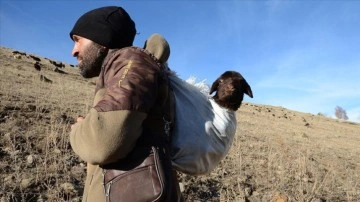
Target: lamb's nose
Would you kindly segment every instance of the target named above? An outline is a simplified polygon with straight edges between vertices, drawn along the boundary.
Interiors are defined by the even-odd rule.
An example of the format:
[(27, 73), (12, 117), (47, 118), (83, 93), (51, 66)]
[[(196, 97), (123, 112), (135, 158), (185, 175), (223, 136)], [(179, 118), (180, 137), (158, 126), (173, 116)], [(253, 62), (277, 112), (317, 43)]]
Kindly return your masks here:
[(229, 91), (231, 92), (235, 91), (235, 90), (234, 86), (230, 85), (229, 84), (226, 88), (228, 92)]

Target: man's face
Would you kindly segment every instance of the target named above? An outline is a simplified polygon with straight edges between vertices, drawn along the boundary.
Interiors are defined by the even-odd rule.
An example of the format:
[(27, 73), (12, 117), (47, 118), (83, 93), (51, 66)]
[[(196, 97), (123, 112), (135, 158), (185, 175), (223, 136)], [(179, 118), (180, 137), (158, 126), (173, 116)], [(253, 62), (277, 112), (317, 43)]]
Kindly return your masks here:
[(72, 56), (77, 57), (79, 69), (80, 69), (80, 74), (85, 78), (90, 78), (98, 76), (101, 70), (101, 66), (104, 59), (107, 53), (107, 49), (86, 38), (77, 35), (73, 35), (74, 45), (74, 47), (72, 51)]

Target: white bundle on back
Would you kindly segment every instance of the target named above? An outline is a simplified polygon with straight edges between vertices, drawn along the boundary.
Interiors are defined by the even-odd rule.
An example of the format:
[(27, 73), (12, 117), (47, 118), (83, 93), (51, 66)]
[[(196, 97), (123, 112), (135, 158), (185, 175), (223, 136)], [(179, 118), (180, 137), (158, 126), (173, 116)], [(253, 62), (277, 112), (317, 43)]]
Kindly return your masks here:
[(236, 117), (234, 111), (228, 110), (221, 107), (212, 99), (208, 96), (209, 88), (204, 82), (195, 84), (195, 78), (189, 79), (190, 84), (174, 75), (169, 75), (170, 84), (174, 92), (176, 104), (176, 110), (174, 132), (172, 138), (172, 162), (175, 169), (188, 174), (194, 175), (205, 174), (211, 172), (227, 154), (232, 144), (236, 128)]
[[(170, 85), (174, 91), (175, 101), (175, 122), (171, 145), (172, 152), (171, 156), (173, 165), (176, 170), (189, 174), (194, 175), (206, 174), (211, 172), (227, 154), (232, 144), (235, 134), (237, 121), (236, 120), (235, 111), (240, 107), (244, 93), (253, 98), (252, 92), (250, 87), (240, 73), (233, 71), (226, 71), (212, 84), (211, 89), (204, 82), (196, 83), (196, 77), (188, 79), (188, 83), (178, 77), (168, 67)], [(170, 47), (167, 41), (159, 34), (153, 34), (145, 43), (144, 48), (156, 57), (163, 66), (167, 68), (167, 61), (170, 55)], [(216, 94), (210, 98), (209, 92), (214, 93), (216, 90)]]

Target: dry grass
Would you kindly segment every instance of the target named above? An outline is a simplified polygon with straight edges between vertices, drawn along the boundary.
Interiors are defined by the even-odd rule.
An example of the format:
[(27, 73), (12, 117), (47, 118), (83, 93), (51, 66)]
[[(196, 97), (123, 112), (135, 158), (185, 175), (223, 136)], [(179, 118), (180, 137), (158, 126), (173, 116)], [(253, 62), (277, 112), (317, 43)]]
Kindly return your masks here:
[[(360, 125), (355, 123), (339, 121), (320, 116), (292, 111), (279, 107), (244, 103), (237, 114), (238, 122), (238, 129), (235, 141), (228, 156), (214, 172), (209, 175), (194, 177), (180, 174), (180, 180), (184, 187), (184, 195), (188, 201), (313, 201), (360, 201)], [(76, 70), (67, 65), (62, 70), (67, 74), (62, 74), (54, 71), (55, 67), (46, 59), (40, 57), (41, 71), (37, 71), (33, 66), (35, 60), (23, 56), (19, 59), (13, 57), (12, 50), (1, 47), (0, 62), (0, 194), (1, 201), (80, 201), (85, 173), (85, 164), (72, 152), (68, 139), (70, 126), (78, 115), (85, 115), (91, 104), (94, 90), (94, 80), (86, 80), (81, 78)], [(53, 83), (47, 83), (40, 79), (40, 74), (50, 79)]]

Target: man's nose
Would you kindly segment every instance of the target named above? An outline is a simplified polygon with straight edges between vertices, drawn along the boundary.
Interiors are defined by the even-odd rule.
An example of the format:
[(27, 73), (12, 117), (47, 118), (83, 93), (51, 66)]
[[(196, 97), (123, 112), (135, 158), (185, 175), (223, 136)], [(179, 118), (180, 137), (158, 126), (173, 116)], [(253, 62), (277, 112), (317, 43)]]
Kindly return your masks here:
[(78, 43), (75, 43), (73, 48), (72, 51), (72, 55), (73, 57), (77, 57), (77, 56), (79, 52), (79, 48)]

